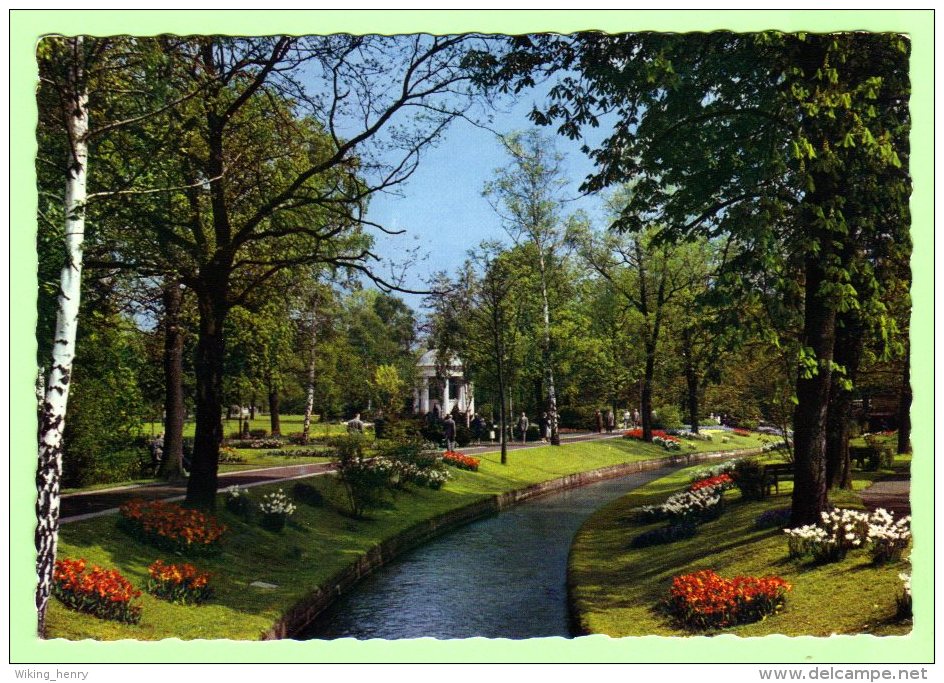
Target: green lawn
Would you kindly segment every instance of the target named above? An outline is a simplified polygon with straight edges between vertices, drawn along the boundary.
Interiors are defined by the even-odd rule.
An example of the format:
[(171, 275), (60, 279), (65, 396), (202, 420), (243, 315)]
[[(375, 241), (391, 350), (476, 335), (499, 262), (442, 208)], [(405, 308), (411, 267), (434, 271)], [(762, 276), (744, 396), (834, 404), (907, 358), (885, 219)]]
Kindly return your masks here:
[[(202, 607), (176, 607), (145, 594), (140, 599), (144, 609), (141, 623), (132, 627), (69, 611), (55, 599), (51, 600), (48, 617), (49, 637), (110, 639), (212, 638), (257, 639), (289, 606), (379, 542), (420, 521), (489, 496), (578, 472), (630, 461), (670, 455), (660, 447), (622, 439), (509, 452), (509, 465), (501, 466), (498, 453), (482, 455), (479, 473), (450, 470), (454, 477), (441, 492), (418, 488), (398, 495), (391, 508), (378, 512), (371, 521), (356, 521), (338, 513), (332, 506), (313, 508), (301, 505), (283, 534), (273, 534), (245, 524), (219, 506), (221, 518), (230, 528), (221, 554), (193, 561), (198, 567), (213, 572), (217, 598)], [(64, 525), (60, 532), (58, 557), (82, 557), (94, 564), (118, 569), (139, 586), (143, 584), (147, 566), (156, 559), (179, 560), (133, 540), (115, 528), (115, 515)], [(331, 478), (321, 477), (309, 479), (330, 498), (338, 497)], [(277, 585), (277, 589), (253, 588), (248, 584), (258, 580)], [(739, 447), (757, 446), (758, 438), (739, 438)], [(253, 488), (252, 495), (257, 498), (278, 486)]]
[[(346, 427), (340, 420), (333, 422), (320, 422), (317, 416), (313, 416), (309, 434), (314, 438), (342, 434), (346, 433)], [(303, 432), (304, 415), (280, 415), (280, 423), (281, 431), (285, 436), (295, 432)], [(251, 430), (261, 429), (270, 430), (270, 416), (257, 414), (256, 418), (249, 421)], [(224, 436), (228, 437), (232, 433), (239, 431), (241, 423), (236, 418), (230, 419), (223, 418)], [(163, 424), (159, 422), (146, 422), (142, 424), (143, 433), (148, 436), (155, 435), (163, 432)], [(183, 432), (183, 437), (193, 437), (195, 430), (195, 422), (191, 420), (184, 423)]]
[[(900, 572), (907, 571), (907, 562), (875, 567), (866, 551), (852, 552), (843, 562), (817, 566), (788, 559), (786, 537), (779, 529), (756, 530), (753, 523), (764, 510), (789, 507), (792, 483), (781, 484), (780, 494), (761, 502), (742, 502), (736, 490), (728, 493), (729, 507), (719, 519), (701, 526), (693, 538), (642, 549), (630, 548), (630, 540), (640, 533), (661, 524), (640, 525), (630, 510), (641, 505), (656, 504), (688, 485), (693, 467), (652, 482), (602, 509), (589, 519), (575, 538), (570, 557), (571, 597), (584, 630), (616, 637), (651, 635), (673, 636), (692, 635), (676, 627), (657, 607), (668, 594), (673, 577), (708, 568), (727, 578), (739, 575), (778, 575), (792, 583), (784, 612), (757, 623), (738, 626), (724, 631), (741, 636), (760, 636), (772, 634), (823, 636), (862, 633), (881, 635), (901, 635), (910, 632), (911, 624), (895, 621), (896, 597), (901, 591)], [(847, 507), (862, 507), (859, 497), (850, 491), (831, 496), (832, 502)], [(855, 488), (861, 490), (883, 473), (856, 472)], [(899, 457), (895, 466), (907, 466), (908, 459)]]

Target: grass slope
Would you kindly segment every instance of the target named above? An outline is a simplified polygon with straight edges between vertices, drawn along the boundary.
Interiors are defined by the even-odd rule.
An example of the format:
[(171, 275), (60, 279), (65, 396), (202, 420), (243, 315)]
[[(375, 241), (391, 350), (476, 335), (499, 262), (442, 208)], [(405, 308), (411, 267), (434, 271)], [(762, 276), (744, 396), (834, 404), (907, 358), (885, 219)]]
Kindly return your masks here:
[[(572, 603), (582, 628), (589, 633), (606, 634), (615, 637), (651, 635), (674, 636), (693, 635), (676, 627), (657, 607), (668, 594), (673, 577), (708, 568), (727, 578), (739, 575), (779, 575), (793, 585), (783, 612), (766, 620), (724, 630), (739, 636), (761, 636), (773, 634), (823, 636), (860, 633), (883, 635), (905, 635), (912, 626), (895, 621), (896, 600), (902, 589), (898, 574), (907, 570), (907, 562), (874, 567), (867, 552), (852, 552), (843, 562), (818, 566), (788, 559), (786, 538), (780, 529), (756, 530), (753, 523), (764, 510), (789, 507), (792, 483), (782, 484), (780, 494), (761, 502), (741, 502), (736, 491), (729, 492), (729, 507), (719, 519), (701, 526), (693, 538), (643, 549), (632, 549), (629, 542), (638, 534), (660, 524), (638, 525), (631, 511), (641, 505), (658, 504), (687, 485), (696, 466), (650, 483), (595, 513), (580, 530), (571, 549), (569, 576)], [(834, 504), (862, 508), (857, 495), (844, 491), (831, 499)], [(862, 489), (877, 477), (879, 473), (856, 473), (856, 489)]]
[[(315, 509), (302, 504), (283, 533), (273, 534), (240, 521), (218, 504), (220, 518), (230, 527), (222, 552), (215, 556), (190, 560), (199, 567), (212, 572), (216, 598), (200, 607), (175, 606), (144, 594), (141, 599), (144, 614), (141, 623), (132, 627), (70, 611), (53, 598), (47, 618), (49, 636), (71, 639), (129, 639), (198, 638), (257, 639), (286, 609), (373, 546), (420, 521), (495, 494), (575, 473), (620, 463), (669, 455), (663, 448), (624, 439), (602, 441), (509, 452), (509, 465), (501, 466), (498, 453), (482, 454), (479, 473), (450, 470), (454, 477), (441, 492), (418, 488), (397, 495), (391, 508), (377, 512), (372, 520), (355, 520), (342, 515), (331, 505)], [(156, 559), (181, 560), (136, 542), (115, 528), (115, 515), (64, 525), (60, 531), (58, 557), (83, 557), (90, 563), (118, 569), (138, 587), (144, 584), (148, 565)], [(307, 480), (322, 489), (329, 499), (339, 499), (331, 477), (318, 477)], [(757, 437), (738, 439), (724, 446), (746, 448), (758, 445)], [(256, 499), (279, 486), (253, 488), (252, 494)], [(255, 580), (277, 585), (275, 589), (250, 587)]]

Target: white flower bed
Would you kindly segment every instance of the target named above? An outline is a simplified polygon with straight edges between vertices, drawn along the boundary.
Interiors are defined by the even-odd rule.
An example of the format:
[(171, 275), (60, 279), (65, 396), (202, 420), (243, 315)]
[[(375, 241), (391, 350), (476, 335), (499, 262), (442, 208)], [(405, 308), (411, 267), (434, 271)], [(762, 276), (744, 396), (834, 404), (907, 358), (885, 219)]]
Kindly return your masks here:
[(289, 516), (295, 512), (296, 507), (284, 493), (281, 488), (276, 492), (270, 493), (265, 496), (259, 504), (259, 508), (263, 514), (280, 515)]
[(790, 556), (796, 558), (811, 556), (816, 562), (831, 562), (843, 559), (850, 550), (869, 546), (874, 561), (881, 562), (900, 558), (911, 537), (909, 516), (894, 522), (892, 514), (881, 508), (872, 513), (845, 509), (834, 508), (821, 513), (821, 522), (817, 525), (808, 525), (786, 530)]

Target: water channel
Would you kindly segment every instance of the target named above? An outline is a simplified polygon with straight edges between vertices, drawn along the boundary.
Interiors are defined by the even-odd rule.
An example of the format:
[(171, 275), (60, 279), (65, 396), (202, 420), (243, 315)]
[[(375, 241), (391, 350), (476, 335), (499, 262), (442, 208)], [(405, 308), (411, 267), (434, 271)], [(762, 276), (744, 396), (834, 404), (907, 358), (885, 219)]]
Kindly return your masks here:
[(555, 636), (570, 637), (566, 599), (566, 565), (572, 538), (587, 517), (610, 501), (672, 470), (662, 469), (625, 476), (538, 498), (458, 529), (412, 551), (364, 579), (353, 590), (327, 609), (299, 639), (371, 638), (394, 639), (433, 637), (441, 639), (479, 637), (516, 639)]

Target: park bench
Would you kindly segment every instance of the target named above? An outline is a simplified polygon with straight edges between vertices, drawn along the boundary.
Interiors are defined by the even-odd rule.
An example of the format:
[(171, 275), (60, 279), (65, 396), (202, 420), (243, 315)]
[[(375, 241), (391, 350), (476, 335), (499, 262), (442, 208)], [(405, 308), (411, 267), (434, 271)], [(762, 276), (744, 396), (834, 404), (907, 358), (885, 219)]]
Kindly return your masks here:
[(792, 463), (777, 463), (773, 464), (768, 464), (764, 466), (764, 483), (768, 496), (772, 487), (779, 493), (779, 483), (781, 478), (792, 478), (794, 475), (794, 467)]

